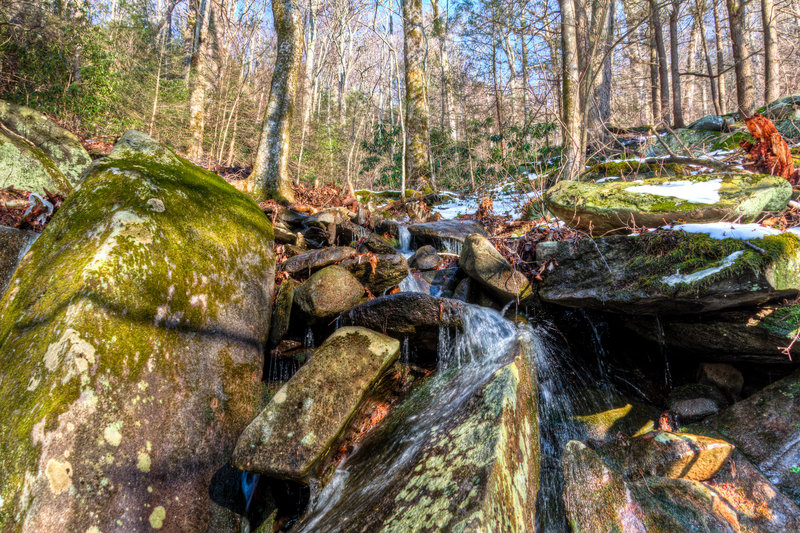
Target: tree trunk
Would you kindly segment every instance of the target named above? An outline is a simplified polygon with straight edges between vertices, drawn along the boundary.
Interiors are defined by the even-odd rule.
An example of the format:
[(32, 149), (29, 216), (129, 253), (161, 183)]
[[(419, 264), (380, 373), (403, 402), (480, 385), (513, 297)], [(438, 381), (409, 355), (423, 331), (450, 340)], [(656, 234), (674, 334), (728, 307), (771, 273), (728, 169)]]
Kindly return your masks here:
[(580, 81), (580, 73), (578, 65), (577, 21), (574, 0), (559, 0), (561, 15), (562, 75), (562, 91), (563, 125), (562, 129), (563, 149), (562, 157), (564, 178), (571, 179), (577, 176), (583, 168), (584, 155), (581, 150), (580, 111), (579, 101), (580, 97), (579, 85)]
[(606, 125), (609, 121), (611, 113), (611, 105), (612, 49), (614, 37), (615, 1), (611, 0), (607, 6), (598, 5), (594, 6), (601, 10), (606, 7), (605, 12), (606, 16), (603, 22), (602, 34), (605, 38), (601, 52), (605, 55), (601, 69), (598, 73), (596, 85), (593, 92), (589, 118), (590, 129), (593, 135), (599, 141), (605, 143), (607, 135)]
[(655, 37), (655, 31), (651, 23), (650, 28), (649, 65), (650, 73), (651, 98), (652, 116), (652, 121), (654, 125), (659, 122), (662, 114), (661, 107), (659, 75), (657, 49)]
[(656, 122), (670, 122), (670, 104), (669, 77), (665, 46), (658, 3), (658, 0), (650, 0), (651, 23), (653, 27), (659, 76), (660, 98), (660, 109), (661, 115), (658, 117)]
[(443, 131), (447, 131), (453, 140), (458, 141), (456, 121), (450, 85), (450, 73), (449, 56), (447, 46), (447, 36), (448, 24), (447, 13), (443, 16), (439, 11), (438, 4), (438, 0), (432, 0), (431, 4), (433, 9), (433, 34), (439, 43), (440, 61), (441, 93), (441, 127)]
[(315, 59), (317, 29), (316, 24), (317, 12), (319, 8), (320, 0), (309, 0), (309, 9), (307, 17), (308, 23), (308, 37), (306, 40), (306, 59), (303, 84), (303, 112), (301, 128), (301, 138), (298, 159), (298, 166), (296, 179), (296, 183), (300, 184), (302, 172), (302, 161), (304, 149), (304, 145), (308, 127), (308, 123), (313, 105), (313, 91)]
[(729, 22), (736, 81), (738, 109), (743, 118), (751, 116), (754, 110), (754, 90), (751, 61), (745, 39), (744, 27), (746, 15), (746, 0), (727, 0), (727, 5), (729, 17)]
[(673, 4), (669, 19), (670, 33), (671, 76), (672, 84), (673, 114), (673, 125), (678, 128), (683, 128), (685, 125), (683, 117), (681, 88), (680, 79), (680, 66), (678, 44), (678, 27), (679, 5), (678, 1), (673, 1)]
[(209, 24), (211, 11), (211, 0), (201, 0), (200, 8), (195, 29), (195, 43), (190, 74), (190, 91), (189, 107), (190, 121), (189, 128), (192, 138), (188, 153), (189, 158), (196, 161), (203, 157), (203, 142), (205, 126), (205, 116), (206, 96), (209, 84), (207, 72)]
[(720, 114), (725, 114), (727, 107), (725, 104), (726, 88), (724, 73), (724, 54), (722, 46), (722, 35), (721, 22), (717, 5), (718, 0), (711, 0), (712, 2), (715, 33), (715, 42), (717, 58), (717, 82)]
[(405, 124), (405, 132), (407, 148), (405, 156), (406, 175), (409, 187), (418, 190), (430, 185), (430, 170), (428, 162), (428, 109), (425, 95), (424, 74), (425, 49), (422, 22), (422, 7), (421, 0), (402, 0), (403, 17), (406, 99)]
[(294, 0), (272, 0), (273, 17), (277, 35), (277, 54), (267, 107), (267, 115), (252, 172), (248, 179), (248, 188), (259, 202), (269, 198), (285, 202), (293, 202), (294, 200), (288, 168), (289, 154), (289, 136), (302, 54), (303, 40), (302, 24), (300, 10)]
[(714, 73), (712, 65), (710, 52), (706, 36), (705, 23), (704, 24), (706, 9), (705, 0), (697, 0), (696, 4), (697, 16), (697, 20), (707, 71), (712, 102), (715, 110), (715, 114), (719, 115), (723, 114), (720, 107), (719, 96), (717, 92), (718, 80), (714, 77)]
[(761, 0), (762, 17), (764, 34), (764, 57), (765, 79), (765, 103), (770, 103), (780, 97), (779, 68), (777, 57), (778, 51), (778, 34), (774, 0)]

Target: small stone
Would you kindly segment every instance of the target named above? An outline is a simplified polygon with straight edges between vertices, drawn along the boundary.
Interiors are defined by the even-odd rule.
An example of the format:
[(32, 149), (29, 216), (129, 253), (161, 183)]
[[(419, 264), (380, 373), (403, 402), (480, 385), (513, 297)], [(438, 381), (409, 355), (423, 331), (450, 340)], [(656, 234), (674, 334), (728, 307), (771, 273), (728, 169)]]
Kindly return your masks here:
[(737, 369), (731, 365), (722, 363), (701, 363), (699, 370), (699, 382), (711, 385), (716, 387), (725, 393), (731, 399), (738, 397), (742, 390), (744, 382), (743, 374)]
[(441, 262), (441, 258), (434, 247), (430, 245), (426, 245), (421, 247), (420, 247), (410, 261), (410, 266), (419, 270), (432, 270), (438, 267)]
[(676, 388), (670, 393), (668, 401), (669, 409), (677, 415), (681, 424), (697, 421), (717, 413), (727, 405), (727, 401), (723, 394), (715, 387), (705, 384), (688, 384)]

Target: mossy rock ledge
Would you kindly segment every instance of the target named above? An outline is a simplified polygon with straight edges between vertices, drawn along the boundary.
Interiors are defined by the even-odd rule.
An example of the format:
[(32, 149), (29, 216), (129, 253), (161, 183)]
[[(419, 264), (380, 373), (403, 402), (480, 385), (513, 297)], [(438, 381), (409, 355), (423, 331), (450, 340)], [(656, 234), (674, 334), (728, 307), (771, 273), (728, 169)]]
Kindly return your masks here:
[(5, 128), (0, 128), (0, 187), (4, 188), (13, 186), (14, 188), (33, 192), (44, 197), (46, 191), (66, 196), (72, 191), (73, 187), (61, 171), (42, 150), (24, 138)]
[[(674, 134), (669, 132), (661, 137), (661, 141), (668, 146), (673, 153), (680, 155), (699, 155), (717, 150), (732, 150), (738, 148), (740, 139), (753, 140), (743, 123), (736, 122), (727, 116), (719, 118), (726, 119), (731, 132), (712, 131), (701, 128), (686, 128), (674, 130)], [(644, 152), (645, 157), (654, 157), (670, 155), (658, 139), (649, 140)], [(685, 147), (690, 150), (691, 154), (687, 153)]]
[(38, 238), (38, 234), (33, 232), (20, 230), (8, 227), (0, 226), (0, 297), (2, 297), (15, 270), (22, 257), (28, 250), (34, 241)]
[(634, 315), (669, 315), (689, 313), (706, 313), (740, 306), (759, 305), (775, 299), (794, 297), (800, 292), (800, 240), (792, 233), (774, 235), (745, 242), (737, 239), (714, 239), (707, 235), (676, 231), (661, 230), (636, 236), (615, 236), (571, 242), (554, 242), (540, 243), (537, 248), (537, 261), (554, 259), (558, 266), (546, 275), (539, 288), (539, 296), (542, 301), (569, 307), (586, 307)]
[(458, 380), (459, 369), (440, 373), (425, 382), (396, 407), (347, 461), (348, 476), (333, 486), (337, 494), (320, 509), (312, 508), (295, 527), (298, 532), (341, 531), (370, 533), (408, 531), (425, 532), (448, 531), (470, 532), (533, 531), (539, 475), (539, 446), (536, 381), (528, 356), (513, 354), (505, 364), (491, 374), (470, 394), (439, 396), (451, 380)]
[[(629, 232), (632, 226), (655, 228), (679, 220), (689, 223), (715, 222), (725, 220), (752, 221), (763, 212), (783, 210), (791, 197), (791, 184), (781, 177), (758, 174), (719, 173), (693, 176), (678, 181), (659, 178), (647, 179), (640, 182), (622, 182), (618, 181), (598, 183), (570, 181), (566, 180), (558, 183), (545, 193), (546, 207), (569, 226), (600, 236), (609, 232)], [(695, 187), (708, 193), (704, 200), (715, 200), (714, 193), (719, 198), (711, 204), (667, 195), (681, 185)]]
[(26, 139), (40, 150), (49, 158), (72, 185), (77, 185), (83, 173), (91, 163), (91, 157), (75, 135), (58, 125), (43, 114), (30, 108), (0, 100), (0, 123), (12, 132)]
[(106, 159), (95, 161), (77, 190), (68, 199), (20, 263), (0, 304), (0, 529), (4, 531), (147, 531), (161, 528), (171, 531), (221, 531), (240, 527), (238, 517), (210, 497), (216, 482), (239, 486), (235, 471), (226, 465), (240, 432), (257, 413), (262, 389), (263, 349), (268, 332), (274, 271), (272, 226), (254, 202), (215, 175), (196, 167), (140, 132), (127, 131)]

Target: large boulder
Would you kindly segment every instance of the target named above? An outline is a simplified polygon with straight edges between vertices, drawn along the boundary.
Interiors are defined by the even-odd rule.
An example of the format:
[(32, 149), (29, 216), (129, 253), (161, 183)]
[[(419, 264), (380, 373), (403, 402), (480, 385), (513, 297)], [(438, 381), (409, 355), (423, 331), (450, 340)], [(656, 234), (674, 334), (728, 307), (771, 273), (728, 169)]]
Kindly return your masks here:
[(0, 226), (0, 297), (2, 297), (14, 272), (19, 262), (39, 235), (37, 233), (15, 229), (15, 228)]
[(796, 504), (800, 504), (800, 371), (795, 373), (767, 387), (761, 391), (733, 405), (716, 416), (708, 420), (706, 424), (732, 443), (779, 488), (781, 492), (793, 500)]
[(347, 462), (347, 473), (336, 478), (317, 500), (318, 504), (295, 526), (298, 532), (336, 531), (360, 532), (423, 531), (533, 531), (539, 475), (539, 444), (536, 382), (529, 358), (521, 355), (487, 375), (484, 365), (470, 370), (485, 376), (477, 382), (478, 387), (465, 389), (460, 374), (469, 371), (465, 368), (438, 374), (417, 389), (389, 414)]
[(532, 288), (526, 277), (512, 266), (494, 247), (485, 236), (477, 234), (472, 234), (465, 240), (459, 260), (459, 265), (471, 278), (477, 282), (503, 304), (513, 300), (524, 301), (532, 297)]
[(33, 192), (43, 196), (46, 191), (67, 196), (72, 190), (72, 186), (61, 171), (43, 151), (24, 138), (3, 127), (0, 131), (0, 174), (3, 187), (13, 186), (17, 189)]
[(765, 107), (757, 110), (762, 114), (771, 120), (775, 122), (786, 120), (800, 120), (800, 95), (790, 95), (778, 99), (766, 105)]
[(12, 132), (26, 139), (40, 150), (49, 158), (72, 185), (79, 183), (81, 176), (91, 163), (91, 158), (76, 136), (67, 130), (59, 126), (43, 114), (27, 107), (0, 101), (0, 123)]
[(343, 267), (336, 265), (331, 265), (315, 273), (294, 291), (294, 302), (307, 316), (316, 319), (330, 318), (347, 310), (359, 303), (364, 295), (364, 288), (358, 280)]
[[(661, 140), (677, 155), (695, 155), (722, 149), (726, 150), (735, 149), (738, 145), (738, 141), (742, 139), (752, 140), (742, 123), (737, 123), (728, 116), (720, 117), (726, 120), (733, 133), (729, 133), (697, 128), (676, 129), (674, 133), (668, 133), (661, 136)], [(655, 157), (668, 155), (668, 152), (659, 140), (653, 139), (648, 144), (644, 151), (645, 157)], [(693, 153), (687, 154), (685, 148), (689, 149)]]
[(406, 258), (401, 254), (389, 254), (375, 255), (371, 257), (363, 256), (349, 259), (342, 262), (340, 266), (346, 269), (364, 285), (368, 288), (373, 295), (380, 295), (389, 289), (396, 286), (409, 275), (409, 267)]
[(440, 221), (408, 225), (407, 229), (417, 247), (432, 245), (438, 249), (454, 253), (460, 253), (461, 245), (469, 235), (477, 233), (486, 236), (486, 231), (480, 222), (469, 220), (440, 220)]
[(688, 125), (687, 129), (711, 131), (721, 132), (726, 130), (729, 125), (724, 117), (717, 115), (708, 115), (697, 120)]
[(339, 329), (314, 351), (314, 355), (275, 395), (267, 406), (245, 430), (239, 439), (233, 457), (233, 465), (243, 470), (296, 481), (307, 481), (310, 475), (317, 474), (324, 458), (332, 451), (352, 419), (358, 412), (367, 395), (398, 357), (400, 350), (399, 341), (364, 328), (345, 327)]
[(562, 180), (545, 193), (546, 207), (554, 214), (570, 226), (599, 236), (612, 231), (629, 231), (633, 227), (659, 227), (678, 220), (685, 222), (715, 222), (723, 220), (752, 221), (765, 211), (778, 211), (784, 209), (791, 197), (791, 183), (778, 176), (754, 174), (717, 173), (693, 176), (675, 180), (656, 178), (636, 182), (614, 181), (598, 183)]
[(558, 266), (546, 275), (539, 289), (539, 296), (543, 301), (571, 307), (588, 307), (630, 314), (662, 315), (707, 312), (740, 306), (757, 305), (775, 299), (797, 295), (800, 290), (800, 241), (791, 233), (766, 236), (748, 241), (731, 238), (715, 239), (705, 234), (663, 230), (635, 236), (614, 236), (597, 239), (585, 239), (576, 243), (566, 241), (542, 243), (537, 247), (537, 260), (555, 260)]
[(142, 531), (162, 527), (167, 530), (229, 530), (239, 527), (236, 518), (209, 498), (216, 472), (236, 473), (224, 469), (240, 432), (258, 411), (262, 390), (263, 349), (269, 325), (274, 261), (271, 225), (256, 203), (217, 176), (189, 163), (142, 133), (129, 130), (106, 158), (95, 162), (76, 193), (69, 197), (21, 262), (0, 304), (0, 434), (2, 438), (0, 464), (0, 531)]

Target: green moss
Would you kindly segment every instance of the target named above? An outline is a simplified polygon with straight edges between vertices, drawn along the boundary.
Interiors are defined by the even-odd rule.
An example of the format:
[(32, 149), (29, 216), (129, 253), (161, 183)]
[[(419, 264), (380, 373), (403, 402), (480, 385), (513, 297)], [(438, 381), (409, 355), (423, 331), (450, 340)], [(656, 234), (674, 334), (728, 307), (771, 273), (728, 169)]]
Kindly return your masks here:
[(673, 176), (682, 176), (687, 174), (686, 168), (682, 165), (673, 163), (643, 163), (637, 160), (624, 161), (602, 162), (593, 166), (581, 176), (580, 181), (591, 180), (606, 177), (615, 177), (624, 178), (641, 175), (653, 175), (650, 177)]
[(741, 141), (747, 141), (753, 143), (756, 141), (748, 132), (736, 132), (723, 135), (718, 141), (713, 144), (712, 150), (730, 150), (739, 149)]

